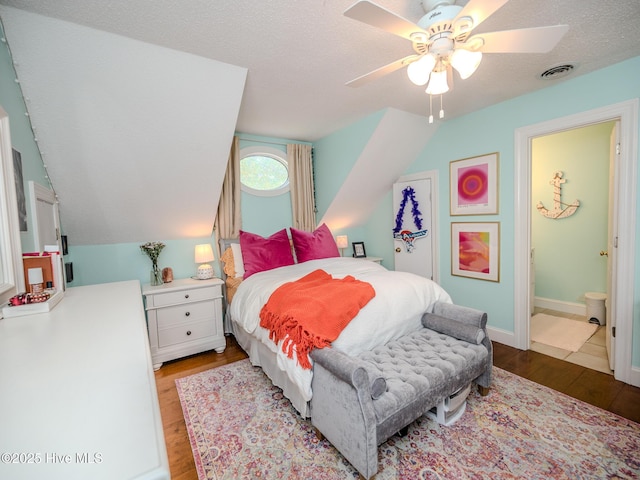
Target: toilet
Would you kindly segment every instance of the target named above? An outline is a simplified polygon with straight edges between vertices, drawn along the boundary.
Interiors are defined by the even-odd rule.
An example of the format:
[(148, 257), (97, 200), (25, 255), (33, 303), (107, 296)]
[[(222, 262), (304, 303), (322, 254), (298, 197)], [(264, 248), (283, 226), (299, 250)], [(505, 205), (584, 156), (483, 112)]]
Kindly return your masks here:
[(600, 325), (605, 325), (606, 321), (606, 309), (605, 304), (607, 297), (606, 293), (592, 292), (585, 293), (586, 307), (586, 315), (590, 323), (597, 323)]

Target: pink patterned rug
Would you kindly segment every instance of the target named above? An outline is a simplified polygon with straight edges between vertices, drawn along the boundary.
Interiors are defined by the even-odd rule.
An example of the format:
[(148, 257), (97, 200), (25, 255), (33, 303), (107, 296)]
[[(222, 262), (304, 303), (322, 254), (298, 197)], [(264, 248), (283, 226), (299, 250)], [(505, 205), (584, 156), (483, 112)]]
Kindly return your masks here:
[[(453, 425), (446, 427), (424, 417), (411, 424), (407, 437), (393, 437), (379, 447), (379, 470), (376, 479), (576, 479), (640, 479), (640, 425), (494, 367), (494, 384), (489, 395), (481, 398), (473, 388), (464, 416)], [(177, 380), (177, 386), (200, 480), (221, 479), (336, 479), (357, 478), (358, 474), (331, 444), (317, 439), (310, 421), (301, 419), (289, 402), (261, 371), (244, 360)]]

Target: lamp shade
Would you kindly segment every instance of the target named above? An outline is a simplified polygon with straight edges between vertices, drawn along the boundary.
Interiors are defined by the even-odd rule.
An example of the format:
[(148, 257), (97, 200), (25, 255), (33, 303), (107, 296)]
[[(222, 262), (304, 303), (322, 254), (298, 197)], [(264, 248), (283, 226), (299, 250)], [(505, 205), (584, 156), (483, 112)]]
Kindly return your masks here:
[(338, 248), (341, 249), (347, 248), (348, 244), (348, 236), (344, 235), (340, 235), (336, 237), (336, 243)]
[(214, 260), (214, 256), (211, 244), (201, 244), (195, 246), (195, 263), (204, 263), (209, 262)]
[(458, 72), (461, 78), (465, 79), (471, 76), (477, 70), (482, 58), (482, 52), (473, 52), (463, 49), (456, 49), (451, 56), (451, 64)]
[(416, 61), (410, 64), (407, 68), (407, 73), (410, 81), (416, 85), (421, 86), (427, 84), (430, 74), (436, 63), (436, 58), (431, 54), (426, 54)]
[(433, 71), (430, 76), (430, 81), (425, 92), (431, 95), (437, 95), (445, 93), (449, 90), (447, 79), (447, 71), (448, 70), (444, 69), (440, 71)]
[(214, 256), (211, 244), (201, 244), (195, 246), (195, 262), (200, 264), (197, 270), (196, 278), (203, 280), (212, 278), (214, 275), (213, 267), (205, 262), (214, 261)]

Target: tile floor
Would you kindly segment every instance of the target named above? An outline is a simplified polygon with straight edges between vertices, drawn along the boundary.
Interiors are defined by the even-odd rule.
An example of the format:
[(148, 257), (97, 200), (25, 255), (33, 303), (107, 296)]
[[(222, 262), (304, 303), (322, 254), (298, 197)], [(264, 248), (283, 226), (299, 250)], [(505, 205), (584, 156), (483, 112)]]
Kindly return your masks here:
[[(613, 374), (609, 367), (605, 344), (605, 326), (599, 326), (597, 330), (577, 352), (573, 352), (536, 342), (532, 342), (530, 349), (537, 352), (573, 363), (595, 370), (609, 374)], [(535, 307), (533, 314), (542, 313), (588, 322), (588, 319), (584, 316)]]

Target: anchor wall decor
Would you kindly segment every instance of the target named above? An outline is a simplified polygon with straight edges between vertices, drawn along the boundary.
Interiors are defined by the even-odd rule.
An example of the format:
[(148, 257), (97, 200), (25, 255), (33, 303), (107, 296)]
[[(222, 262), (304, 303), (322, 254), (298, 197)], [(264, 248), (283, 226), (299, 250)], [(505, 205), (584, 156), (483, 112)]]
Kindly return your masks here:
[(559, 219), (569, 217), (575, 213), (580, 204), (578, 200), (568, 204), (561, 202), (561, 186), (567, 181), (561, 177), (563, 177), (563, 171), (555, 171), (552, 179), (549, 183), (554, 186), (554, 206), (553, 210), (546, 209), (540, 200), (535, 208), (545, 217), (553, 219)]

